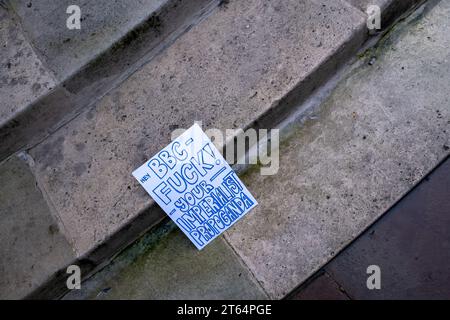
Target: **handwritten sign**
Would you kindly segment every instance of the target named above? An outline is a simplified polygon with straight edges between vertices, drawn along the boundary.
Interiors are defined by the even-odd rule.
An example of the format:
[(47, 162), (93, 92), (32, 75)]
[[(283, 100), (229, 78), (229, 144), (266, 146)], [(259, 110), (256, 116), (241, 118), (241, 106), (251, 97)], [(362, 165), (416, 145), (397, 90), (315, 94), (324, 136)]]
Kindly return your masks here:
[(253, 197), (199, 126), (195, 124), (170, 144), (139, 168), (133, 172), (133, 175), (151, 196), (196, 246), (200, 250), (236, 222), (257, 205), (257, 201)]

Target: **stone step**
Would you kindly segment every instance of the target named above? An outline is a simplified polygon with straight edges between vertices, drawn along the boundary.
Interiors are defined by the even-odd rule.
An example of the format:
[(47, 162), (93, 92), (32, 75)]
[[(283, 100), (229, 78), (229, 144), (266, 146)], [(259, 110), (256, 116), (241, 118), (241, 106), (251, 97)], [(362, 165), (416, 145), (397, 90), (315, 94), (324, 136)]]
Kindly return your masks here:
[[(73, 248), (77, 259), (71, 262), (80, 265), (86, 277), (102, 266), (115, 254), (140, 235), (164, 219), (165, 215), (132, 178), (131, 172), (170, 141), (170, 132), (177, 127), (188, 127), (195, 121), (201, 120), (206, 128), (214, 127), (219, 129), (257, 127), (271, 128), (290, 114), (297, 103), (304, 100), (354, 54), (367, 38), (365, 14), (342, 0), (331, 3), (321, 0), (266, 3), (253, 0), (245, 3), (234, 1), (224, 4), (207, 19), (176, 40), (171, 46), (74, 119), (40, 143), (21, 155), (31, 171), (58, 224), (58, 228)], [(28, 297), (55, 297), (64, 293), (66, 274), (63, 267)], [(88, 85), (89, 80), (80, 80), (79, 84)]]
[[(28, 150), (29, 162), (41, 189), (47, 194), (79, 259), (78, 263), (89, 269), (95, 268), (147, 230), (167, 217), (133, 178), (131, 172), (168, 143), (173, 128), (188, 128), (195, 121), (202, 121), (204, 128), (244, 128), (254, 125), (270, 126), (287, 110), (289, 99), (304, 99), (358, 49), (366, 38), (365, 16), (345, 1), (280, 1), (268, 4), (253, 0), (245, 2), (232, 1), (222, 6), (208, 18), (175, 41), (173, 45), (143, 67), (98, 102), (40, 144)], [(50, 285), (36, 292), (36, 296), (47, 296)]]
[[(441, 58), (448, 55), (447, 49), (450, 44), (448, 16), (450, 12), (450, 3), (433, 1), (400, 24), (345, 72), (329, 96), (321, 102), (318, 95), (312, 95), (308, 110), (281, 123), (283, 141), (280, 148), (280, 171), (274, 176), (262, 176), (258, 165), (240, 176), (260, 204), (222, 237), (204, 249), (201, 254), (210, 254), (210, 264), (217, 258), (216, 248), (224, 239), (229, 246), (221, 252), (234, 265), (235, 261), (227, 252), (233, 250), (259, 286), (252, 285), (239, 298), (253, 298), (263, 293), (272, 299), (282, 298), (321, 267), (383, 214), (441, 161), (450, 154), (450, 114), (446, 86), (450, 73), (450, 60)], [(182, 238), (171, 240), (157, 241), (141, 246), (143, 240), (123, 252), (118, 259), (83, 284), (81, 291), (71, 291), (65, 299), (170, 298), (188, 299), (192, 295), (199, 297), (198, 288), (185, 291), (179, 288), (192, 288), (206, 278), (209, 286), (225, 291), (232, 290), (234, 281), (221, 288), (224, 277), (207, 267), (193, 277), (185, 276), (184, 270), (197, 266), (199, 261), (194, 249), (182, 248), (172, 251), (178, 242), (189, 243), (179, 230), (172, 231)], [(174, 294), (171, 290), (173, 277), (180, 277), (181, 281)], [(212, 293), (204, 291), (200, 298), (217, 297), (217, 292)], [(229, 269), (225, 264), (221, 269), (227, 275)], [(297, 107), (301, 111), (306, 105), (301, 103)], [(138, 247), (141, 253), (131, 256)], [(161, 258), (165, 263), (156, 258), (156, 251)], [(177, 237), (168, 232), (166, 237)]]
[(78, 1), (81, 12), (81, 30), (71, 30), (66, 27), (66, 20), (69, 16), (65, 10), (74, 2), (67, 0), (56, 1), (46, 0), (35, 1), (25, 0), (10, 0), (0, 6), (2, 21), (0, 43), (6, 48), (0, 55), (1, 62), (0, 71), (5, 73), (0, 84), (0, 92), (7, 102), (0, 107), (0, 161), (16, 152), (33, 146), (79, 114), (83, 110), (91, 106), (98, 100), (172, 43), (175, 39), (205, 17), (218, 6), (220, 0), (138, 0), (122, 1), (116, 0)]

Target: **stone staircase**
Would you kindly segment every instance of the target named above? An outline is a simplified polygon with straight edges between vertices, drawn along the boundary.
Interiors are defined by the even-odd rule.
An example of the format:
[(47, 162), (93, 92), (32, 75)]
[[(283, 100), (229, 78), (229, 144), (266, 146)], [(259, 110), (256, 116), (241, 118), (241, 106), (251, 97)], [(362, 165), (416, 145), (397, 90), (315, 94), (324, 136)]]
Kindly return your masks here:
[[(218, 6), (219, 0), (160, 0), (112, 1), (108, 0), (96, 1), (82, 1), (78, 3), (82, 13), (82, 26), (80, 30), (69, 30), (66, 26), (66, 8), (73, 3), (67, 0), (55, 2), (50, 0), (31, 1), (27, 0), (8, 0), (1, 8), (5, 26), (2, 37), (6, 50), (1, 59), (15, 65), (8, 65), (3, 89), (7, 98), (0, 120), (0, 138), (2, 142), (0, 149), (0, 161), (13, 153), (36, 145), (86, 109), (92, 107), (106, 94), (166, 48), (178, 37), (211, 13)], [(22, 70), (27, 70), (28, 74), (21, 74)]]
[[(197, 257), (214, 272), (231, 260), (224, 272), (229, 277), (215, 285), (222, 288), (228, 282), (241, 284), (225, 294), (199, 292), (197, 297), (281, 298), (326, 262), (381, 214), (447, 154), (448, 134), (441, 132), (448, 126), (446, 110), (440, 110), (439, 126), (429, 120), (444, 101), (439, 87), (430, 101), (422, 93), (433, 89), (416, 84), (414, 77), (423, 71), (412, 58), (409, 65), (405, 62), (403, 78), (383, 87), (377, 85), (382, 79), (399, 77), (390, 52), (382, 57), (369, 50), (369, 67), (363, 56), (348, 71), (348, 65), (369, 39), (364, 10), (370, 1), (225, 1), (134, 1), (125, 7), (122, 1), (86, 1), (79, 5), (86, 16), (86, 28), (80, 33), (55, 26), (64, 25), (66, 1), (57, 3), (12, 0), (0, 8), (4, 50), (0, 57), (4, 71), (0, 134), (0, 175), (5, 182), (0, 186), (1, 272), (1, 298), (58, 298), (66, 293), (66, 265), (78, 264), (92, 292), (71, 292), (87, 299), (103, 283), (101, 270), (114, 270), (131, 259), (155, 261), (151, 296), (130, 293), (130, 297), (180, 298), (188, 294), (192, 284), (160, 294), (167, 277), (183, 277), (178, 264), (168, 267), (172, 254), (187, 255), (184, 263), (196, 263), (191, 257)], [(174, 129), (188, 127), (195, 121), (202, 121), (204, 128), (282, 128), (283, 140), (280, 157), (280, 174), (264, 178), (250, 169), (241, 175), (261, 205), (216, 243), (198, 254), (167, 225), (166, 216), (131, 176), (131, 172), (167, 144)], [(393, 21), (419, 1), (383, 1), (378, 2), (387, 21)], [(416, 89), (416, 98), (409, 94), (407, 103), (395, 95), (407, 86)], [(320, 100), (320, 88), (331, 84), (336, 87), (329, 99)], [(203, 277), (198, 281), (211, 282), (211, 273), (201, 271), (189, 275)], [(149, 230), (153, 230), (113, 261), (115, 256)], [(386, 60), (385, 67), (373, 67), (375, 57)], [(285, 191), (285, 196), (278, 197), (273, 190)], [(166, 237), (179, 240), (164, 245)], [(155, 251), (146, 251), (147, 246), (155, 246)]]

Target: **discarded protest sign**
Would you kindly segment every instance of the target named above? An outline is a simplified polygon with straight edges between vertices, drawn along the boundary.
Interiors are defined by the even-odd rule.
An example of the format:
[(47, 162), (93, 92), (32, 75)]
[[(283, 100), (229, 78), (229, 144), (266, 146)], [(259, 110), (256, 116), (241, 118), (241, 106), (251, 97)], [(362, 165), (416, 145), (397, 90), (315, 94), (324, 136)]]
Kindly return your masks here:
[(240, 180), (213, 144), (199, 126), (195, 124), (170, 144), (139, 168), (133, 172), (133, 175), (151, 196), (197, 247), (200, 250), (256, 206), (257, 202)]

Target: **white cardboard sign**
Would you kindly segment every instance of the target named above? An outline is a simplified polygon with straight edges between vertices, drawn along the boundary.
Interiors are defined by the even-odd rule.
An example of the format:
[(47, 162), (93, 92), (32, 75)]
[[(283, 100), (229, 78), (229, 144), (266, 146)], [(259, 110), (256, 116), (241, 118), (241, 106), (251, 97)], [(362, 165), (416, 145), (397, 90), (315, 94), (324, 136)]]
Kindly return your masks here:
[(133, 172), (133, 175), (150, 195), (197, 247), (200, 250), (241, 218), (255, 206), (257, 202), (240, 180), (210, 140), (196, 123), (175, 140), (139, 168)]

